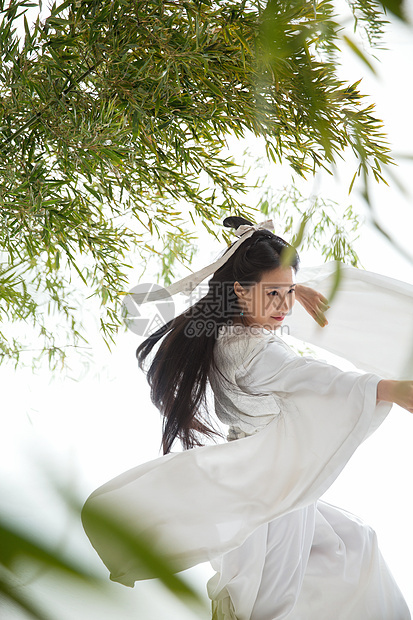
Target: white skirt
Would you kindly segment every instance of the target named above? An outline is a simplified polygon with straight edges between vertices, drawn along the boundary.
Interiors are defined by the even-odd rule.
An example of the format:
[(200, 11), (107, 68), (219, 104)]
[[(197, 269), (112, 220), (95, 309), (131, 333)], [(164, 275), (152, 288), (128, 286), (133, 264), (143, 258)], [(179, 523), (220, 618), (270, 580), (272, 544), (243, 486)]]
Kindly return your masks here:
[(405, 600), (379, 550), (375, 532), (357, 517), (320, 500), (307, 508), (295, 511), (261, 526), (238, 548), (210, 562), (217, 572), (208, 583), (208, 594), (212, 600), (213, 620), (410, 620), (411, 616)]

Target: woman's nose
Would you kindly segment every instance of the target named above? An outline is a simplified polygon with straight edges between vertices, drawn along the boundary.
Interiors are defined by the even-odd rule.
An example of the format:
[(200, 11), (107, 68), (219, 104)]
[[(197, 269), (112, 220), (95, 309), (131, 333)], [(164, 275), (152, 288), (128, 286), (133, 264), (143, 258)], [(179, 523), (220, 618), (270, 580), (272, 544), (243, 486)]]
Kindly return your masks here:
[(289, 297), (278, 297), (276, 301), (275, 306), (277, 310), (286, 313), (290, 310), (291, 306)]

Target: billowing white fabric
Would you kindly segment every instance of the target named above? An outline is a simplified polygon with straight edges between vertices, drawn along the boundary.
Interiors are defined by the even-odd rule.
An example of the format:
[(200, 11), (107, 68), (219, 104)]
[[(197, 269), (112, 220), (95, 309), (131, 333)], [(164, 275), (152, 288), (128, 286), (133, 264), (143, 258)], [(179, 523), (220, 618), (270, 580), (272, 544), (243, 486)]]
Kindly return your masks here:
[(413, 283), (408, 283), (366, 270), (355, 268), (337, 261), (330, 261), (315, 267), (303, 267), (297, 272), (296, 281), (316, 289), (328, 298), (334, 282), (336, 270), (340, 268), (341, 278), (336, 296), (326, 314), (329, 324), (323, 328), (319, 326), (300, 304), (296, 302), (291, 313), (285, 318), (282, 330), (294, 337), (323, 348), (348, 360), (360, 369), (377, 373), (388, 379), (409, 380), (413, 379)]
[[(110, 571), (111, 579), (130, 586), (137, 580), (153, 577), (127, 549), (117, 547), (88, 522), (87, 507), (101, 509), (114, 516), (128, 530), (141, 534), (173, 562), (177, 571), (210, 560), (217, 572), (208, 584), (215, 620), (332, 620), (408, 620), (410, 616), (407, 606), (380, 554), (374, 532), (357, 518), (318, 500), (338, 475), (356, 449), (383, 421), (392, 407), (391, 403), (376, 401), (377, 385), (389, 372), (345, 372), (332, 365), (309, 356), (299, 356), (277, 335), (265, 329), (226, 326), (221, 328), (214, 353), (218, 366), (234, 385), (233, 389), (221, 382), (218, 374), (210, 373), (217, 415), (230, 426), (229, 442), (167, 455), (129, 470), (96, 490), (86, 502), (83, 516), (85, 529), (93, 545)], [(347, 330), (354, 330), (359, 337), (352, 345), (350, 360), (360, 359), (367, 368), (370, 362), (363, 353), (363, 336), (365, 327), (351, 320), (347, 309)], [(405, 361), (408, 345), (405, 339), (388, 343), (387, 356)], [(413, 289), (407, 283), (402, 301), (411, 311), (403, 317), (411, 322), (413, 304)], [(387, 296), (379, 275), (377, 288), (372, 273), (368, 293), (375, 292), (382, 301)], [(376, 308), (384, 321), (389, 319), (389, 305)], [(297, 321), (295, 335), (305, 333), (305, 325)], [(337, 348), (338, 339), (331, 338), (327, 347)], [(355, 293), (360, 309), (365, 298)], [(344, 310), (337, 296), (336, 313)], [(394, 281), (402, 292), (404, 282)], [(393, 352), (398, 347), (403, 350), (399, 357)], [(320, 344), (315, 336), (310, 342)]]

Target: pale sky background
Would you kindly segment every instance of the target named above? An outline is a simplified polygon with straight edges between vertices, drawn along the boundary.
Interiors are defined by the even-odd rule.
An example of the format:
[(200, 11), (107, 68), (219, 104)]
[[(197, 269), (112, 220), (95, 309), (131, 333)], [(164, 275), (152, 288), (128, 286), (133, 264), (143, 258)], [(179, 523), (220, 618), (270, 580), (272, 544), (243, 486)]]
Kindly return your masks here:
[[(93, 330), (93, 320), (86, 318), (90, 325), (95, 365), (77, 382), (64, 374), (53, 378), (47, 370), (34, 375), (29, 367), (16, 371), (10, 366), (1, 366), (2, 388), (0, 430), (0, 512), (86, 561), (106, 575), (107, 571), (89, 544), (77, 520), (70, 517), (52, 492), (48, 480), (51, 475), (71, 486), (82, 501), (98, 486), (125, 470), (158, 456), (161, 437), (159, 414), (150, 401), (148, 384), (135, 359), (135, 349), (143, 339), (130, 332), (120, 335), (111, 354)], [(358, 515), (376, 530), (382, 552), (413, 613), (413, 531), (413, 503), (411, 499), (413, 460), (413, 418), (408, 412), (394, 405), (388, 417), (375, 434), (359, 448), (338, 479), (324, 496), (326, 500)], [(189, 611), (167, 593), (156, 580), (137, 583), (133, 589), (108, 582), (109, 589), (115, 598), (112, 602), (54, 579), (51, 575), (37, 576), (28, 572), (25, 578), (34, 596), (46, 606), (50, 605), (59, 620), (133, 620), (187, 620), (205, 617)], [(411, 68), (413, 64), (413, 31), (396, 24), (385, 37), (389, 51), (378, 52), (382, 63), (375, 63), (380, 76), (377, 80), (359, 61), (347, 54), (343, 74), (348, 80), (363, 77), (361, 91), (370, 93), (396, 152), (413, 154), (413, 141)], [(355, 246), (365, 269), (413, 283), (413, 265), (399, 255), (368, 223), (368, 210), (355, 190), (348, 196), (347, 189), (354, 170), (354, 163), (340, 166), (333, 180), (324, 174), (299, 186), (306, 196), (318, 190), (322, 196), (336, 201), (344, 208), (350, 204), (367, 221)], [(409, 191), (409, 198), (383, 184), (372, 186), (374, 202), (380, 223), (412, 254), (413, 206), (413, 161), (399, 166), (396, 172)], [(200, 229), (200, 239), (206, 242), (194, 260), (193, 269), (197, 270), (213, 260), (224, 249)], [(213, 573), (208, 564), (186, 571), (187, 578), (203, 593), (208, 607), (205, 584)], [(290, 171), (272, 166), (269, 181), (276, 190), (289, 182)], [(2, 620), (24, 619), (24, 615), (0, 602)], [(323, 259), (318, 253), (301, 253), (302, 266), (322, 264)], [(241, 153), (245, 145), (230, 141), (229, 148), (234, 154)], [(184, 309), (184, 300), (176, 299), (176, 313)], [(154, 272), (148, 271), (142, 281), (154, 281)], [(73, 376), (82, 376), (81, 363), (73, 369)], [(259, 155), (262, 150), (259, 144), (249, 142)], [(189, 271), (176, 269), (177, 279)], [(336, 363), (328, 353), (321, 356)], [(138, 283), (131, 277), (131, 287)]]

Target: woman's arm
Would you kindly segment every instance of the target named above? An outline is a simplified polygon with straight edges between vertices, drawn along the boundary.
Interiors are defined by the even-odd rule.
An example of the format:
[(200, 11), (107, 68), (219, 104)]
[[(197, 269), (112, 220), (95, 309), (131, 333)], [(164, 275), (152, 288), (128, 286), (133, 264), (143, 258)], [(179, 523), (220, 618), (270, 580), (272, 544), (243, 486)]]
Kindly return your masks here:
[(329, 308), (328, 301), (322, 294), (315, 290), (302, 284), (296, 284), (295, 293), (296, 300), (299, 301), (304, 308), (314, 319), (323, 328), (328, 322), (323, 313)]
[(406, 380), (404, 381), (382, 379), (377, 386), (377, 401), (383, 401), (392, 402), (400, 406), (413, 414), (413, 381)]

